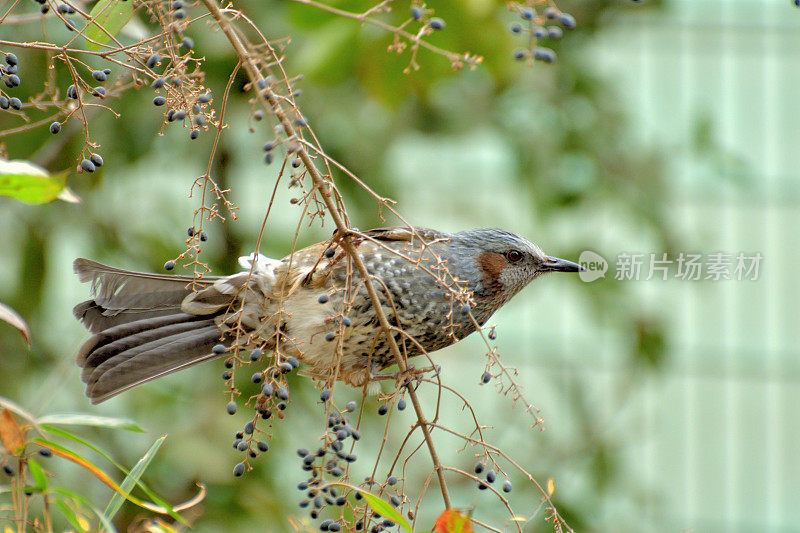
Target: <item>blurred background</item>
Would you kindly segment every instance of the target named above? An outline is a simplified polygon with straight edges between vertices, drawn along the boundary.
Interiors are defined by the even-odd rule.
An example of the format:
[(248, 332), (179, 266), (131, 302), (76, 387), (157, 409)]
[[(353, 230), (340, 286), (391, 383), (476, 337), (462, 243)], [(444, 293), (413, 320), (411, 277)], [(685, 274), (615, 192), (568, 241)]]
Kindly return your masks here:
[[(286, 66), (292, 74), (304, 74), (299, 104), (326, 150), (382, 195), (398, 199), (400, 212), (413, 224), (451, 231), (480, 226), (503, 227), (529, 236), (551, 254), (576, 260), (587, 249), (609, 261), (607, 276), (588, 283), (567, 275), (541, 278), (493, 317), (504, 362), (520, 369), (519, 380), (545, 420), (544, 431), (530, 429), (531, 419), (480, 379), (485, 362), (481, 340), (471, 338), (436, 354), (445, 384), (456, 385), (492, 429), (487, 440), (507, 449), (541, 481), (555, 480), (554, 503), (570, 525), (580, 531), (800, 531), (800, 357), (799, 285), (795, 274), (800, 246), (800, 127), (800, 10), (789, 0), (561, 1), (558, 7), (576, 17), (579, 27), (552, 45), (559, 57), (555, 64), (527, 66), (512, 59), (512, 50), (523, 44), (507, 27), (517, 19), (498, 1), (430, 2), (448, 26), (429, 40), (440, 47), (485, 56), (482, 68), (452, 72), (443, 57), (420, 53), (421, 70), (403, 75), (410, 57), (385, 51), (392, 38), (376, 29), (289, 2), (253, 1), (238, 3), (270, 37), (292, 36)], [(73, 354), (87, 335), (71, 315), (71, 307), (89, 294), (71, 272), (73, 258), (86, 257), (124, 268), (156, 271), (181, 251), (199, 199), (187, 197), (193, 179), (205, 171), (212, 133), (190, 142), (187, 131), (173, 126), (159, 137), (160, 115), (151, 105), (152, 91), (144, 88), (112, 103), (122, 118), (99, 112), (90, 129), (107, 164), (95, 174), (74, 174), (68, 183), (85, 201), (31, 207), (0, 197), (0, 300), (13, 307), (31, 324), (34, 345), (29, 351), (13, 329), (0, 324), (0, 393), (38, 414), (75, 411), (132, 417), (149, 431), (142, 435), (99, 430), (85, 432), (130, 466), (160, 434), (169, 436), (144, 479), (171, 503), (189, 498), (200, 480), (210, 489), (196, 516), (195, 531), (290, 531), (287, 515), (301, 516), (294, 484), (304, 479), (293, 449), (313, 446), (324, 425), (311, 383), (297, 378), (288, 417), (277, 426), (270, 452), (242, 479), (230, 475), (238, 456), (229, 443), (248, 415), (226, 416), (221, 362), (209, 364), (154, 382), (93, 408), (85, 398)], [(219, 274), (236, 270), (236, 257), (252, 252), (277, 170), (259, 164), (270, 126), (246, 127), (249, 110), (240, 79), (236, 83), (215, 174), (241, 208), (238, 221), (210, 224), (204, 256)], [(763, 255), (756, 280), (682, 280), (673, 261), (666, 278), (646, 279), (650, 253), (676, 260), (680, 253)], [(75, 168), (82, 142), (77, 126), (54, 138), (44, 128), (1, 139), (11, 159), (29, 159), (53, 171)], [(207, 60), (208, 86), (221, 95), (235, 61), (221, 37), (199, 25), (190, 34)], [(260, 250), (278, 258), (289, 251), (299, 215), (282, 186)], [(379, 219), (374, 201), (344, 176), (336, 176), (354, 226), (365, 228), (398, 223)], [(453, 477), (454, 501), (494, 524), (505, 524), (505, 511), (489, 494)], [(359, 446), (365, 476), (384, 426), (368, 401), (364, 441)], [(445, 463), (471, 469), (473, 453), (441, 434), (436, 438)], [(519, 515), (531, 514), (539, 495), (514, 476), (510, 501)], [(619, 254), (645, 254), (640, 279), (616, 279)], [(33, 72), (46, 66), (44, 57), (19, 51), (30, 95), (38, 90)], [(102, 503), (111, 493), (66, 467), (58, 471)], [(470, 424), (457, 402), (444, 403), (444, 423), (468, 431)], [(440, 497), (431, 489), (418, 522), (423, 531), (440, 511)], [(37, 39), (41, 26), (0, 28), (0, 39)], [(406, 474), (407, 483), (419, 487), (430, 467), (422, 456)], [(330, 226), (303, 229), (298, 244), (308, 245), (330, 234)], [(396, 415), (398, 441), (414, 418), (408, 411)], [(127, 506), (117, 522), (123, 528), (140, 514)], [(525, 531), (551, 530), (539, 513)], [(20, 125), (14, 117), (0, 115), (0, 131)], [(358, 12), (370, 4), (350, 0), (336, 5)], [(53, 27), (51, 39), (67, 39), (64, 27)], [(436, 398), (433, 389), (423, 395), (430, 406)], [(337, 398), (357, 395), (338, 387)]]

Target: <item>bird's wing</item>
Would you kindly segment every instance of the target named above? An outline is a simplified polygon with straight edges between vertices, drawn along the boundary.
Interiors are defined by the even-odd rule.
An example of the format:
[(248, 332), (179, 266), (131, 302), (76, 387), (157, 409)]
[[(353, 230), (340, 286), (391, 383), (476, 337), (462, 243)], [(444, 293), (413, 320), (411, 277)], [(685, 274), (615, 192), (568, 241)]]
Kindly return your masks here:
[(428, 228), (421, 227), (399, 226), (395, 227), (380, 228), (369, 230), (362, 232), (367, 238), (380, 241), (413, 241), (416, 237), (425, 241), (429, 241), (449, 238), (448, 234)]

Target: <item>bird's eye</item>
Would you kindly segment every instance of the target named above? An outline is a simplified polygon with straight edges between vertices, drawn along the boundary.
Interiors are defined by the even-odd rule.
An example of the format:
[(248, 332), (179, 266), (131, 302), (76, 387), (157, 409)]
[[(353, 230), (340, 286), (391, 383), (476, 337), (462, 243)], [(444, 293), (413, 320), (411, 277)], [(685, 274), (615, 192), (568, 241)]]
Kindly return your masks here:
[(506, 257), (509, 262), (514, 263), (521, 261), (523, 258), (523, 253), (517, 250), (511, 250), (506, 253)]

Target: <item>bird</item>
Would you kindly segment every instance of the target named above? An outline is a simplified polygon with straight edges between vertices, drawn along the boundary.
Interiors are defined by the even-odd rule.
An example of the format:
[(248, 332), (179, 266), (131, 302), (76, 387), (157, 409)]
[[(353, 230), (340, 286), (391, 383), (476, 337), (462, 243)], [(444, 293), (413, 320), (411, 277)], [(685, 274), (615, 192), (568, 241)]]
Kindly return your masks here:
[[(292, 358), (303, 365), (302, 373), (327, 384), (337, 380), (358, 388), (376, 379), (396, 361), (361, 276), (343, 247), (342, 233), (334, 232), (333, 237), (275, 260), (256, 253), (238, 259), (242, 270), (232, 275), (199, 277), (126, 271), (81, 258), (74, 260), (74, 270), (80, 281), (91, 284), (92, 298), (75, 306), (72, 314), (93, 334), (79, 349), (77, 356), (88, 398), (94, 405), (148, 381), (208, 360), (239, 354), (239, 350), (271, 351), (279, 362)], [(481, 228), (449, 233), (426, 228), (406, 226), (347, 232), (351, 243), (366, 267), (393, 335), (405, 358), (427, 354), (459, 341), (482, 326), (490, 316), (532, 281), (548, 272), (579, 272), (585, 270), (576, 263), (546, 255), (538, 245), (515, 233), (497, 228)]]

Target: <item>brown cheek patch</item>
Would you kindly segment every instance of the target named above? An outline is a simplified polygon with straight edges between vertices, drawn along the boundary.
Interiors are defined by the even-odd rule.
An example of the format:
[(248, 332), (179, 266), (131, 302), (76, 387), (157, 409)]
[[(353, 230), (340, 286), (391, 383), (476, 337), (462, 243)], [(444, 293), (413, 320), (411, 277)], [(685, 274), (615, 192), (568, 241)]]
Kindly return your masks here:
[(484, 286), (493, 292), (501, 290), (502, 286), (500, 282), (500, 276), (507, 265), (505, 258), (501, 254), (494, 252), (483, 252), (478, 258), (478, 263), (483, 273), (483, 282)]

